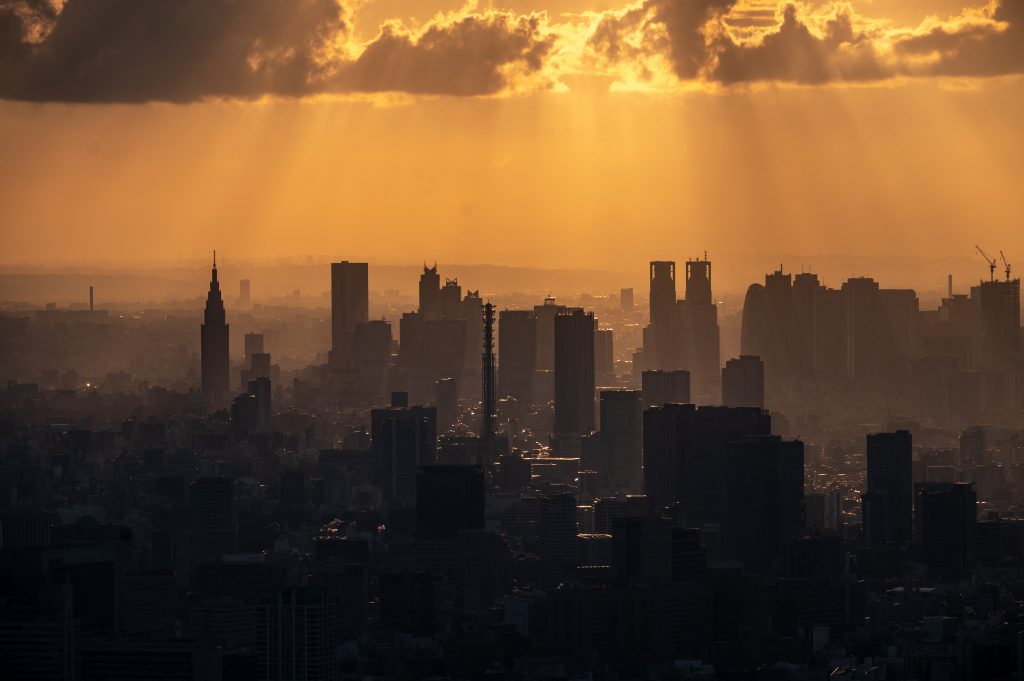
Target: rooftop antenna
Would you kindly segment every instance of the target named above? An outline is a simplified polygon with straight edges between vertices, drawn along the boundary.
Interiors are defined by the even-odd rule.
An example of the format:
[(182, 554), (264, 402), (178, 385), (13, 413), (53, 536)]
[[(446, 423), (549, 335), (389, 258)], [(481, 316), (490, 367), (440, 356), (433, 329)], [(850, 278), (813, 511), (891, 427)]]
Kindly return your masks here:
[(980, 246), (976, 245), (976, 249), (979, 254), (985, 259), (989, 266), (990, 272), (990, 281), (994, 281), (994, 273), (996, 269), (997, 265), (995, 259), (991, 258), (982, 250)]

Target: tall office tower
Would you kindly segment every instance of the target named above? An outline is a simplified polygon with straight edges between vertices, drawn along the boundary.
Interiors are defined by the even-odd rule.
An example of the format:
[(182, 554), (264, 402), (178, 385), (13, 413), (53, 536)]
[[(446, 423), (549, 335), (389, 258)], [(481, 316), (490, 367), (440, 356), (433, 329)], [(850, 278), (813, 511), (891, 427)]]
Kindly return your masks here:
[(982, 345), (982, 364), (987, 367), (998, 367), (1012, 365), (1019, 361), (1021, 354), (1020, 279), (982, 282), (980, 286), (980, 297)]
[(743, 437), (771, 434), (771, 418), (765, 410), (753, 408), (709, 407), (669, 404), (644, 411), (643, 430), (643, 467), (644, 491), (655, 509), (662, 509), (678, 502), (685, 521), (689, 526), (698, 527), (707, 522), (716, 522), (721, 520), (721, 501), (720, 494), (724, 473), (722, 465), (726, 443)]
[(447, 433), (455, 424), (458, 417), (458, 382), (452, 378), (447, 378), (435, 382), (435, 404), (437, 411), (437, 434)]
[(694, 260), (686, 262), (686, 303), (701, 305), (713, 305), (711, 278), (711, 263), (705, 256), (704, 260)]
[(878, 283), (871, 278), (849, 278), (843, 285), (842, 290), (846, 296), (847, 332), (847, 376), (862, 387), (877, 388), (884, 386), (887, 380), (885, 363), (883, 359), (885, 352), (882, 330), (884, 326)]
[(722, 392), (724, 405), (734, 407), (751, 407), (764, 408), (764, 380), (765, 367), (760, 357), (754, 356), (742, 355), (737, 359), (730, 359), (722, 370)]
[(305, 586), (282, 589), (259, 605), (257, 615), (257, 638), (258, 678), (262, 680), (282, 681), (286, 679), (303, 679), (307, 681), (332, 681), (337, 678), (333, 642), (336, 614), (334, 601), (326, 591), (317, 587)]
[(191, 528), (198, 544), (198, 557), (201, 562), (218, 561), (223, 554), (238, 551), (238, 512), (234, 481), (229, 478), (199, 478), (189, 487), (189, 501), (191, 520)]
[(555, 358), (555, 324), (554, 320), (556, 315), (567, 310), (566, 306), (556, 304), (555, 299), (549, 296), (545, 298), (543, 305), (534, 306), (534, 313), (536, 320), (537, 339), (536, 344), (536, 369), (544, 371), (554, 370)]
[(262, 431), (269, 430), (271, 424), (272, 406), (272, 388), (270, 378), (264, 376), (251, 379), (247, 383), (248, 393), (256, 397), (256, 401), (258, 418), (258, 429)]
[(260, 333), (246, 333), (244, 336), (244, 360), (250, 360), (253, 354), (264, 352), (264, 334)]
[(580, 469), (592, 472), (593, 478), (589, 491), (596, 496), (610, 497), (623, 493), (637, 493), (642, 487), (643, 409), (640, 390), (601, 390), (600, 395), (600, 430), (581, 439)]
[(429, 465), (418, 468), (416, 509), (417, 521), (417, 537), (424, 539), (455, 539), (462, 530), (482, 530), (485, 526), (484, 512), (485, 506), (485, 480), (483, 467), (472, 465)]
[(372, 367), (387, 367), (390, 363), (392, 347), (392, 330), (390, 322), (382, 320), (373, 320), (356, 324), (353, 333), (352, 357), (356, 366), (361, 368)]
[(380, 464), (382, 486), (385, 499), (412, 505), (416, 499), (417, 468), (434, 463), (437, 439), (437, 411), (435, 407), (407, 406), (407, 394), (397, 393), (392, 397), (392, 407), (371, 410), (371, 448)]
[(705, 260), (687, 261), (686, 266), (686, 298), (684, 312), (692, 339), (691, 344), (692, 359), (688, 365), (692, 375), (694, 393), (704, 400), (717, 403), (720, 392), (720, 334), (717, 318), (717, 306), (713, 302), (711, 283), (711, 261)]
[(918, 354), (917, 341), (919, 335), (918, 320), (920, 316), (919, 301), (915, 292), (910, 289), (879, 289), (879, 302), (882, 327), (879, 331), (884, 341), (882, 362), (889, 382), (909, 380), (911, 360)]
[[(484, 304), (478, 290), (473, 291), (467, 291), (460, 305), (460, 319), (465, 320), (466, 331), (465, 358), (465, 365), (474, 375), (481, 370), (480, 342), (484, 332)], [(477, 386), (483, 386), (481, 381)], [(478, 398), (482, 400), (482, 394)]]
[(600, 384), (605, 385), (612, 384), (615, 379), (613, 333), (611, 329), (596, 329), (595, 334), (595, 380)]
[(795, 357), (794, 373), (801, 377), (809, 377), (815, 375), (818, 369), (817, 349), (815, 342), (818, 332), (818, 314), (820, 303), (825, 287), (820, 283), (817, 275), (809, 272), (803, 272), (795, 275), (792, 290), (793, 327), (792, 342), (796, 348)]
[(963, 431), (959, 440), (959, 445), (960, 463), (961, 467), (968, 467), (982, 464), (987, 462), (987, 451), (986, 432), (983, 426), (971, 426)]
[(634, 309), (634, 288), (622, 288), (620, 291), (620, 310), (627, 312), (632, 312)]
[(446, 279), (445, 284), (440, 290), (438, 295), (439, 313), (441, 317), (449, 319), (462, 319), (462, 314), (461, 306), (462, 298), (462, 289), (458, 282), (458, 278), (450, 279)]
[(513, 397), (524, 403), (532, 401), (534, 376), (537, 366), (537, 319), (533, 312), (524, 310), (504, 310), (499, 313), (498, 372), (498, 396), (503, 397)]
[(574, 495), (567, 493), (541, 496), (538, 500), (538, 527), (537, 525), (543, 585), (547, 587), (555, 586), (576, 567), (577, 555), (577, 518), (576, 499)]
[(742, 561), (747, 571), (762, 574), (770, 573), (775, 559), (780, 556), (783, 543), (795, 535), (802, 526), (804, 455), (803, 443), (799, 441), (785, 441), (776, 436), (756, 436), (736, 440), (726, 444), (724, 469), (722, 535), (722, 554), (725, 559)]
[(867, 435), (867, 458), (866, 493), (862, 501), (862, 521), (866, 544), (871, 545), (892, 544), (898, 546), (908, 545), (912, 537), (913, 479), (912, 472), (912, 436), (909, 431), (901, 430), (891, 433), (877, 433)]
[(958, 483), (923, 483), (915, 486), (915, 507), (916, 543), (920, 547), (921, 557), (933, 575), (948, 578), (958, 578), (970, 567), (977, 529), (977, 497), (972, 484)]
[(482, 375), (482, 393), (481, 400), (482, 410), (481, 437), (489, 441), (494, 439), (496, 432), (496, 399), (494, 341), (494, 306), (488, 302), (483, 309), (483, 332)]
[(242, 279), (239, 283), (239, 303), (241, 307), (246, 308), (251, 305), (251, 279)]
[(594, 338), (596, 323), (593, 313), (589, 313), (580, 308), (575, 308), (555, 315), (555, 401), (554, 430), (556, 434), (575, 435), (590, 433), (595, 429), (595, 407)]
[(669, 322), (676, 303), (676, 286), (675, 263), (671, 261), (651, 261), (650, 269), (649, 324), (665, 324)]
[(331, 264), (332, 323), (332, 336), (331, 363), (336, 366), (343, 366), (349, 363), (351, 350), (352, 338), (356, 325), (368, 320), (368, 264), (344, 261)]
[(419, 312), (426, 317), (431, 318), (435, 318), (440, 313), (440, 279), (436, 262), (434, 266), (429, 268), (425, 265), (419, 281)]
[(657, 370), (653, 371), (643, 371), (641, 376), (642, 398), (643, 407), (660, 406), (667, 404), (687, 404), (691, 403), (690, 394), (690, 372), (683, 370), (668, 371), (664, 370)]
[(229, 327), (225, 319), (225, 311), (217, 275), (216, 254), (214, 253), (211, 281), (204, 313), (204, 321), (201, 327), (201, 380), (203, 393), (213, 402), (220, 403), (227, 398), (230, 388), (229, 369), (230, 365), (229, 354)]

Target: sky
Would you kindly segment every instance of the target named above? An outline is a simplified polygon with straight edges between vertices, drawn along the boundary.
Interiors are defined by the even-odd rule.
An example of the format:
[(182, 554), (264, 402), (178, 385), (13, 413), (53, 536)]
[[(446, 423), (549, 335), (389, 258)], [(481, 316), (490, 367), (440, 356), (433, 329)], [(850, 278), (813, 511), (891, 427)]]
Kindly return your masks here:
[(916, 258), (971, 256), (975, 246), (1024, 258), (1024, 0), (970, 4), (961, 0), (872, 0), (780, 3), (764, 0), (498, 0), (467, 3), (438, 0), (0, 0), (0, 265), (160, 261), (201, 256), (214, 248), (234, 259), (309, 256), (397, 263), (432, 261), (612, 269), (653, 259), (742, 254), (848, 254)]

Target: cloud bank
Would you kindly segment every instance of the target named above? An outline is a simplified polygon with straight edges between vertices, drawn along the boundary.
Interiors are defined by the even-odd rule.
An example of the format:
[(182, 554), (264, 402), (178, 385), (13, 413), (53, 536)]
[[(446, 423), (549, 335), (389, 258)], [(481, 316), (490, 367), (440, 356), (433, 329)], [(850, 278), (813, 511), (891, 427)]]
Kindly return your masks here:
[(617, 9), (556, 17), (479, 9), (473, 4), (415, 27), (387, 21), (372, 39), (360, 42), (352, 31), (356, 0), (0, 0), (0, 98), (33, 101), (96, 102), (196, 101), (211, 98), (301, 97), (322, 94), (398, 92), (414, 95), (487, 96), (561, 88), (566, 77), (579, 74), (605, 76), (613, 85), (660, 90), (701, 86), (724, 87), (763, 82), (811, 85), (840, 82), (878, 82), (895, 78), (988, 77), (1024, 73), (1024, 0), (995, 0), (948, 18), (930, 18), (917, 27), (895, 27), (884, 17), (862, 17), (845, 1), (820, 6), (770, 0), (643, 0)]

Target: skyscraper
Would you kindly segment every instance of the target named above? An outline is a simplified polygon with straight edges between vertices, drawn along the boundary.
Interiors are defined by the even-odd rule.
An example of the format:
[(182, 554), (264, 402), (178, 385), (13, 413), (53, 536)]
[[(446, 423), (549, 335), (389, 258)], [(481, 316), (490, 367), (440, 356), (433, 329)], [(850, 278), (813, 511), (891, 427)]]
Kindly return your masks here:
[(980, 294), (982, 345), (982, 361), (985, 366), (992, 367), (1010, 365), (1019, 360), (1021, 351), (1020, 291), (1020, 279), (1013, 280), (981, 282), (980, 287)]
[(650, 266), (650, 282), (649, 319), (651, 324), (657, 324), (668, 323), (672, 314), (672, 310), (676, 303), (675, 263), (671, 261), (651, 261)]
[(440, 306), (440, 278), (438, 271), (436, 262), (432, 268), (425, 265), (419, 281), (419, 312), (427, 318), (434, 318), (438, 315)]
[(596, 323), (593, 313), (586, 312), (581, 308), (575, 308), (555, 315), (555, 410), (554, 431), (559, 434), (585, 434), (595, 430), (595, 363), (594, 358), (595, 344), (594, 340)]
[(234, 480), (223, 478), (202, 478), (197, 480), (190, 486), (189, 499), (191, 514), (191, 527), (197, 539), (199, 557), (201, 561), (218, 561), (223, 554), (238, 551), (238, 514)]
[(532, 399), (534, 375), (537, 367), (537, 319), (533, 312), (525, 310), (504, 310), (499, 313), (498, 374), (498, 397), (512, 397), (527, 403)]
[(218, 277), (215, 251), (210, 286), (204, 313), (204, 319), (201, 329), (201, 380), (203, 393), (213, 402), (220, 403), (227, 398), (230, 388), (229, 369), (230, 365), (229, 352), (229, 326), (226, 322), (225, 313)]
[(866, 543), (873, 545), (887, 543), (902, 546), (910, 542), (912, 534), (913, 483), (912, 470), (912, 437), (909, 431), (902, 430), (891, 433), (876, 433), (867, 435), (867, 470), (866, 483), (867, 491), (862, 500), (863, 525)]
[(634, 308), (634, 292), (633, 288), (622, 288), (620, 291), (620, 310), (627, 312), (632, 312)]
[(343, 261), (331, 264), (332, 328), (331, 364), (344, 366), (350, 359), (353, 333), (357, 324), (368, 321), (368, 264)]
[(764, 408), (764, 364), (759, 357), (742, 355), (738, 358), (729, 360), (722, 370), (722, 385), (723, 405), (737, 407), (751, 407)]
[(371, 410), (371, 445), (380, 466), (384, 498), (410, 504), (415, 503), (416, 491), (417, 469), (421, 466), (432, 464), (436, 453), (437, 431), (437, 413), (435, 407), (407, 406), (407, 394), (399, 392), (393, 396), (391, 407)]
[(712, 297), (711, 263), (705, 256), (704, 260), (686, 261), (686, 297), (684, 309), (685, 320), (692, 338), (691, 345), (691, 359), (688, 365), (692, 376), (694, 394), (708, 402), (717, 402), (720, 391), (720, 333), (717, 318), (717, 308)]

